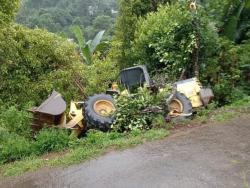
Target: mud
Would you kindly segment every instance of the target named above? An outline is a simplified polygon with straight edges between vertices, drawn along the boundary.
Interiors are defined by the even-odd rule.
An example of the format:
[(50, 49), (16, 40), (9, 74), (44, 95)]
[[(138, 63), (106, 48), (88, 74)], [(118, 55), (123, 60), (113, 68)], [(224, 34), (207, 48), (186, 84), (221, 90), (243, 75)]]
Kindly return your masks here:
[(130, 149), (123, 151), (113, 151), (103, 156), (85, 163), (67, 168), (45, 169), (32, 173), (28, 173), (21, 177), (3, 180), (0, 183), (0, 188), (79, 188), (77, 187), (86, 188), (90, 187), (93, 188), (135, 188), (140, 187), (145, 188), (150, 187), (176, 188), (185, 187), (196, 188), (217, 187), (234, 188), (249, 187), (250, 179), (250, 114), (223, 124), (210, 124), (175, 133), (175, 134), (163, 140), (149, 143)]

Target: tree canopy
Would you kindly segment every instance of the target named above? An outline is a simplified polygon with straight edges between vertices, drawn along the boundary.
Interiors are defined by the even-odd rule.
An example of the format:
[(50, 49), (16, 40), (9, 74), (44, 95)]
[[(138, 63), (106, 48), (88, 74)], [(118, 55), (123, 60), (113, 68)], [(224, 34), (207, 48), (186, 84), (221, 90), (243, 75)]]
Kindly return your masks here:
[(127, 66), (125, 65), (128, 64), (132, 65), (133, 61), (130, 55), (130, 51), (132, 47), (132, 41), (134, 40), (134, 36), (137, 25), (137, 21), (138, 21), (140, 17), (145, 17), (148, 13), (157, 11), (159, 5), (164, 5), (168, 3), (172, 3), (176, 1), (174, 0), (153, 0), (155, 1), (147, 0), (120, 0), (119, 3), (119, 15), (117, 19), (116, 24), (115, 35), (113, 43), (114, 48), (113, 49), (113, 57), (117, 59), (120, 63), (121, 67)]
[(20, 3), (20, 0), (0, 0), (0, 22), (4, 20), (5, 21), (10, 21), (14, 16), (19, 7)]
[(51, 32), (59, 33), (68, 37), (72, 37), (72, 33), (70, 31), (71, 26), (77, 25), (81, 27), (84, 31), (86, 39), (92, 39), (100, 30), (106, 30), (106, 37), (109, 38), (112, 34), (113, 25), (115, 21), (117, 6), (116, 0), (74, 0), (70, 1), (66, 0), (52, 0), (48, 1), (34, 0), (25, 0), (16, 18), (17, 22), (29, 27), (30, 28), (36, 28), (34, 27), (44, 28)]

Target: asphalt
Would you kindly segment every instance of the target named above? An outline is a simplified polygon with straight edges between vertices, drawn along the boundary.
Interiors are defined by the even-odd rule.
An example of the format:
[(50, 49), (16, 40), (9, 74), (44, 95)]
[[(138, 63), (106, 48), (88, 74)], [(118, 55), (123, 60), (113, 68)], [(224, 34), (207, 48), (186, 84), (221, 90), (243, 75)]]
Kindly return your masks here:
[(179, 131), (171, 136), (163, 140), (144, 144), (135, 148), (122, 151), (112, 151), (96, 159), (91, 160), (82, 164), (73, 166), (67, 168), (45, 169), (32, 173), (28, 173), (21, 177), (9, 179), (0, 182), (0, 188), (162, 188), (180, 188), (184, 187), (191, 188), (248, 188), (250, 185), (250, 114), (233, 120), (231, 122), (220, 124), (213, 123), (190, 129)]

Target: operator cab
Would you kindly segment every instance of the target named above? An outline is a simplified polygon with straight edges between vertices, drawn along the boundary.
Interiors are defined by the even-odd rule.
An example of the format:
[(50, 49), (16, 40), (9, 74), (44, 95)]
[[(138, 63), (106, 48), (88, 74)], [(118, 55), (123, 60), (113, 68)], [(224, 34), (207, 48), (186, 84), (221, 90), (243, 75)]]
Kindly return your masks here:
[[(137, 88), (146, 86), (147, 87), (151, 88), (152, 84), (151, 83), (150, 77), (146, 67), (147, 66), (141, 65), (137, 66), (128, 68), (122, 70), (119, 76), (119, 82), (126, 90), (130, 92)], [(108, 90), (106, 90), (106, 94), (113, 95), (119, 95), (120, 93), (118, 86), (116, 83), (111, 83)]]
[(142, 65), (138, 65), (140, 66), (137, 66), (125, 69), (121, 71), (120, 76), (120, 81), (121, 85), (123, 85), (126, 89), (130, 90), (135, 87), (142, 87), (146, 85), (148, 87), (150, 87), (151, 84), (150, 77), (147, 70), (146, 66)]

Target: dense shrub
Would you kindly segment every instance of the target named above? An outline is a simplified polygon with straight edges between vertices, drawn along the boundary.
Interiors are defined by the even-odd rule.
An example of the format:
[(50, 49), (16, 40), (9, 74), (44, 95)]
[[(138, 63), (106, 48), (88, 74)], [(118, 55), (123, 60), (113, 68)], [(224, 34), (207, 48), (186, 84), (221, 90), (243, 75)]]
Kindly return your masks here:
[[(24, 112), (18, 112), (15, 108), (11, 107), (8, 111), (2, 114), (4, 115), (0, 117), (0, 164), (10, 162), (28, 157), (32, 155), (41, 155), (47, 152), (54, 151), (59, 151), (67, 149), (71, 145), (76, 144), (77, 140), (70, 137), (67, 130), (63, 129), (54, 129), (56, 128), (48, 129), (44, 129), (37, 134), (34, 138), (30, 133), (32, 132), (27, 121), (26, 123), (27, 114)], [(13, 117), (16, 115), (18, 117)]]
[[(238, 53), (239, 57), (240, 64), (240, 68), (242, 72), (241, 78), (242, 76), (243, 83), (241, 83), (241, 87), (243, 87), (247, 94), (250, 95), (250, 63), (249, 58), (250, 60), (250, 52), (249, 54), (250, 48), (250, 40), (246, 41), (244, 41), (244, 44), (240, 45)], [(248, 34), (250, 38), (250, 31)]]
[(34, 143), (34, 147), (35, 151), (37, 154), (41, 154), (52, 151), (57, 151), (64, 150), (68, 148), (70, 143), (70, 138), (68, 134), (67, 130), (63, 129), (59, 129), (53, 128), (48, 129), (44, 128), (46, 129), (41, 130), (36, 137), (36, 142)]
[(98, 93), (105, 92), (108, 88), (109, 84), (117, 80), (119, 72), (118, 66), (112, 61), (108, 59), (101, 60), (97, 58), (95, 58), (94, 63), (88, 66), (85, 66), (83, 73), (83, 76), (86, 78), (83, 80), (86, 80), (85, 89), (86, 94), (91, 95)]
[(116, 99), (117, 106), (116, 117), (114, 124), (112, 126), (114, 129), (119, 131), (148, 129), (151, 127), (151, 123), (154, 115), (154, 113), (147, 113), (141, 112), (144, 110), (149, 107), (156, 106), (161, 106), (162, 102), (163, 99), (164, 101), (165, 95), (167, 93), (163, 92), (158, 95), (152, 95), (149, 90), (143, 88), (139, 88), (138, 93), (132, 94), (128, 96), (121, 96)]
[(168, 126), (165, 118), (162, 114), (157, 114), (159, 115), (154, 116), (152, 122), (153, 129), (154, 128), (166, 128)]
[(23, 107), (27, 102), (32, 101), (39, 103), (43, 99), (47, 97), (53, 89), (55, 89), (62, 93), (67, 100), (69, 100), (74, 97), (78, 97), (79, 99), (80, 92), (74, 84), (75, 78), (78, 77), (82, 78), (81, 71), (83, 67), (75, 50), (75, 45), (64, 39), (55, 35), (39, 29), (31, 30), (18, 25), (10, 26), (0, 27), (0, 68), (1, 70), (0, 75), (1, 79), (0, 92), (0, 99), (4, 99), (7, 103)]
[(6, 128), (0, 127), (0, 143), (4, 143), (2, 142), (7, 139), (9, 135), (9, 132)]
[(116, 22), (116, 26), (115, 35), (112, 43), (111, 54), (112, 57), (119, 62), (119, 65), (123, 68), (129, 66), (133, 66), (135, 62), (131, 55), (131, 50), (133, 46), (133, 43), (135, 35), (135, 31), (137, 27), (137, 23), (140, 17), (144, 17), (145, 16), (150, 12), (155, 12), (160, 4), (164, 4), (176, 1), (174, 0), (159, 0), (155, 1), (143, 0), (120, 0), (119, 3), (119, 15)]
[(9, 109), (1, 110), (0, 115), (0, 128), (5, 129), (10, 132), (18, 135), (21, 136), (28, 138), (31, 136), (30, 118), (30, 114), (28, 112), (24, 111), (20, 111), (18, 110), (14, 107), (10, 107)]
[(86, 143), (101, 145), (99, 146), (103, 145), (101, 144), (103, 143), (105, 142), (103, 141), (108, 139), (108, 138), (106, 134), (100, 131), (94, 130), (90, 130), (88, 133), (88, 134), (86, 138)]
[(29, 115), (28, 113), (24, 111), (20, 111), (13, 107), (6, 108), (3, 104), (0, 107), (0, 164), (10, 162), (21, 159), (21, 158), (29, 156), (33, 153), (32, 144), (31, 130), (30, 123)]
[[(249, 54), (247, 51), (247, 44), (241, 45), (237, 45), (228, 39), (218, 35), (215, 27), (206, 12), (200, 7), (196, 16), (187, 9), (188, 8), (180, 3), (159, 7), (157, 12), (151, 13), (139, 21), (137, 31), (136, 31), (132, 56), (137, 64), (146, 64), (151, 72), (159, 70), (165, 74), (166, 80), (174, 81), (179, 78), (183, 69), (187, 71), (185, 75), (187, 78), (195, 76), (196, 65), (198, 65), (199, 71), (199, 78), (204, 86), (212, 86), (217, 100), (221, 105), (232, 102), (235, 98), (234, 93), (241, 88), (245, 88), (246, 82), (243, 73), (245, 72), (242, 66), (248, 65)], [(238, 97), (241, 92), (237, 92)], [(199, 53), (197, 55), (197, 48)]]
[[(187, 7), (177, 2), (176, 4), (163, 6), (159, 8), (157, 12), (150, 13), (139, 21), (137, 30), (135, 34), (135, 39), (133, 48), (133, 52), (131, 55), (135, 57), (135, 61), (139, 64), (146, 64), (150, 71), (162, 69), (167, 74), (169, 78), (174, 79), (179, 78), (183, 69), (186, 69), (187, 72), (194, 70), (194, 64), (197, 48), (199, 48), (199, 56), (197, 57), (203, 56), (199, 63), (201, 64), (207, 60), (207, 56), (210, 56), (215, 47), (217, 35), (213, 27), (209, 25), (206, 19), (205, 15), (195, 15), (190, 12)], [(199, 46), (197, 46), (197, 40), (199, 40)]]
[(0, 0), (0, 23), (2, 23), (2, 21), (10, 21), (14, 16), (19, 7), (20, 3), (20, 0)]
[(232, 102), (237, 99), (236, 95), (243, 97), (244, 93), (244, 88), (246, 84), (246, 79), (243, 74), (245, 70), (241, 67), (248, 62), (245, 60), (250, 58), (249, 52), (247, 52), (240, 46), (235, 45), (233, 42), (225, 38), (219, 38), (219, 42), (216, 48), (218, 53), (215, 53), (213, 57), (209, 58), (208, 62), (203, 64), (200, 68), (200, 78), (205, 85), (209, 85), (213, 88), (215, 95), (215, 99), (222, 105)]
[(33, 152), (32, 148), (32, 144), (29, 140), (14, 133), (9, 133), (6, 131), (1, 131), (1, 127), (0, 130), (0, 137), (1, 135), (0, 142), (0, 164), (2, 163), (10, 162), (21, 159), (24, 157), (30, 156)]

